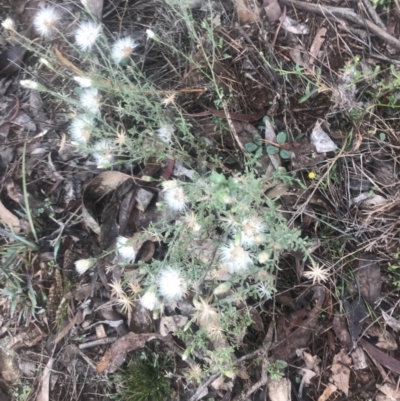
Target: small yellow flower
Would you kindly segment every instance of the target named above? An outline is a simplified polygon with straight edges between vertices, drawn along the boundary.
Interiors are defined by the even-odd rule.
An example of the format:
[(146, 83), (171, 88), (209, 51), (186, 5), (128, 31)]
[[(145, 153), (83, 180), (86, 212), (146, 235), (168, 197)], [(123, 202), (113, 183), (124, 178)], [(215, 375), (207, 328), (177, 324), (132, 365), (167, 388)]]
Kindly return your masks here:
[(316, 178), (316, 176), (315, 172), (312, 171), (308, 173), (308, 178), (311, 179), (311, 180)]

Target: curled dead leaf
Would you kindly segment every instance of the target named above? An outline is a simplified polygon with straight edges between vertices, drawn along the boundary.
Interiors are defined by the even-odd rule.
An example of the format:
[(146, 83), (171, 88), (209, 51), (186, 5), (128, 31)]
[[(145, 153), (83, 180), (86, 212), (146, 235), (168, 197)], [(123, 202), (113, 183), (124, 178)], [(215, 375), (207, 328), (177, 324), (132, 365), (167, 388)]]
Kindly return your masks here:
[(164, 337), (160, 335), (151, 333), (152, 334), (137, 334), (131, 332), (118, 339), (107, 351), (98, 364), (96, 369), (99, 374), (115, 372), (124, 362), (128, 352), (136, 350), (144, 347), (148, 341), (155, 339), (161, 339), (165, 341), (171, 341), (169, 336)]

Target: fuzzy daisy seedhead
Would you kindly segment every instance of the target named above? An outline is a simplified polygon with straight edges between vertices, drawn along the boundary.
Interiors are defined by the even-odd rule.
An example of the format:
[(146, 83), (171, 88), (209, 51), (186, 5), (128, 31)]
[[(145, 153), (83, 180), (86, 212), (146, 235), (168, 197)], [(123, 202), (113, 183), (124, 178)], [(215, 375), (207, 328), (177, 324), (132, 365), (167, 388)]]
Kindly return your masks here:
[(169, 125), (164, 125), (166, 126), (161, 126), (160, 128), (156, 129), (156, 133), (157, 135), (164, 143), (169, 144), (172, 142), (172, 136), (174, 132), (174, 128), (173, 127)]
[(160, 272), (158, 283), (159, 292), (162, 297), (169, 303), (173, 303), (182, 299), (186, 292), (187, 288), (186, 283), (179, 269), (169, 266)]
[(120, 298), (126, 295), (122, 287), (120, 279), (115, 281), (112, 281), (109, 285), (111, 289), (111, 296), (113, 297)]
[(272, 292), (271, 288), (270, 288), (263, 283), (262, 284), (261, 282), (256, 285), (256, 289), (261, 299), (269, 300), (272, 296)]
[(82, 275), (96, 263), (96, 260), (92, 258), (88, 259), (82, 259), (75, 262), (75, 268), (78, 274)]
[(75, 38), (76, 44), (82, 51), (89, 51), (93, 46), (99, 37), (101, 33), (101, 25), (95, 23), (91, 21), (81, 23), (77, 30), (75, 34)]
[(316, 263), (312, 263), (312, 264), (313, 265), (309, 266), (310, 270), (303, 273), (303, 276), (313, 281), (313, 284), (324, 282), (328, 280), (329, 278), (329, 269), (327, 269), (320, 265)]
[(253, 255), (235, 241), (232, 241), (227, 244), (219, 248), (220, 256), (221, 261), (226, 265), (228, 269), (231, 273), (238, 272), (242, 272), (250, 268), (253, 264)]
[(170, 180), (163, 183), (164, 191), (164, 199), (169, 209), (176, 212), (180, 212), (184, 211), (187, 207), (186, 203), (187, 201), (187, 197), (182, 187), (179, 186), (174, 180)]
[(46, 38), (51, 38), (55, 34), (57, 30), (57, 26), (61, 18), (60, 12), (53, 7), (47, 6), (36, 13), (33, 19), (33, 24), (37, 32), (42, 36)]
[(2, 27), (7, 30), (14, 31), (16, 29), (16, 25), (13, 19), (9, 17), (8, 17), (1, 23)]
[(133, 38), (129, 37), (125, 37), (125, 38), (118, 39), (113, 45), (111, 49), (111, 56), (115, 63), (119, 64), (120, 63), (127, 60), (131, 55), (133, 51), (138, 45), (138, 44)]
[(252, 216), (243, 220), (240, 227), (241, 233), (241, 244), (246, 247), (251, 247), (257, 243), (258, 236), (264, 232), (266, 228), (264, 222), (260, 217), (256, 216)]
[(113, 149), (112, 142), (109, 140), (105, 139), (97, 142), (94, 146), (94, 151), (93, 156), (96, 161), (97, 167), (101, 169), (108, 168), (114, 159)]
[(136, 252), (133, 247), (130, 239), (127, 238), (122, 236), (118, 236), (116, 240), (116, 247), (118, 255), (126, 262), (130, 262), (133, 261), (136, 257)]
[(98, 89), (94, 88), (86, 88), (88, 89), (84, 89), (80, 95), (80, 103), (82, 107), (83, 108), (90, 113), (94, 115), (99, 115), (100, 113), (101, 101), (101, 96), (99, 93)]
[(141, 305), (145, 308), (151, 311), (152, 311), (159, 308), (160, 304), (156, 291), (156, 287), (155, 286), (151, 286), (142, 297), (140, 300)]
[(196, 312), (195, 311), (194, 318), (195, 318), (197, 322), (204, 326), (210, 322), (215, 322), (219, 320), (219, 316), (217, 311), (213, 306), (212, 307), (208, 301), (203, 299), (204, 298), (199, 297), (199, 300), (193, 299), (193, 304), (195, 308)]
[(88, 143), (92, 132), (95, 126), (95, 122), (92, 117), (84, 114), (77, 116), (71, 123), (69, 130), (70, 135), (72, 140), (76, 142), (84, 144)]
[(186, 227), (193, 232), (196, 233), (200, 232), (202, 227), (201, 226), (198, 221), (198, 219), (195, 213), (192, 211), (182, 218), (182, 219), (185, 223)]
[(134, 304), (130, 297), (125, 294), (120, 297), (118, 297), (114, 299), (114, 303), (119, 307), (122, 313), (127, 314), (127, 315), (132, 313), (133, 308)]

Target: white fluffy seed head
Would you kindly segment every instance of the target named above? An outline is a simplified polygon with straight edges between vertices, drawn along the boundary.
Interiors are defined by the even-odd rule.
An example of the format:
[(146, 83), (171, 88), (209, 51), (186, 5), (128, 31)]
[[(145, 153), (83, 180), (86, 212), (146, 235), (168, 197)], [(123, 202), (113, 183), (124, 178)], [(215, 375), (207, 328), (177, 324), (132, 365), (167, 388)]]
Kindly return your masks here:
[(113, 151), (113, 147), (111, 141), (105, 139), (97, 142), (94, 146), (94, 151), (93, 156), (96, 161), (97, 165), (98, 168), (103, 169), (108, 168), (114, 159)]
[(233, 241), (232, 241), (225, 245), (219, 248), (220, 256), (221, 261), (226, 265), (228, 269), (231, 273), (238, 272), (242, 272), (250, 268), (253, 264), (253, 255), (245, 249), (239, 244)]
[(83, 274), (90, 268), (95, 264), (96, 260), (94, 259), (82, 259), (75, 262), (75, 268), (78, 274), (82, 275)]
[(265, 225), (263, 221), (259, 216), (253, 216), (248, 218), (244, 219), (241, 225), (241, 244), (246, 247), (251, 247), (257, 243), (257, 236), (265, 231)]
[(111, 56), (115, 63), (119, 64), (123, 61), (127, 60), (131, 55), (133, 51), (138, 45), (138, 44), (135, 40), (130, 37), (125, 37), (127, 38), (118, 39), (113, 45), (111, 51)]
[(16, 29), (16, 25), (13, 19), (9, 17), (5, 19), (1, 24), (4, 29), (13, 31), (14, 30)]
[(182, 299), (186, 293), (187, 287), (185, 281), (180, 272), (179, 269), (169, 266), (161, 271), (158, 281), (159, 292), (162, 297), (169, 303), (173, 303)]
[(77, 116), (71, 123), (69, 130), (70, 135), (72, 140), (79, 143), (85, 144), (89, 142), (90, 137), (95, 125), (94, 119), (90, 116), (83, 114)]
[(75, 38), (76, 44), (82, 51), (89, 51), (93, 46), (99, 37), (101, 32), (101, 25), (95, 23), (90, 21), (81, 23), (75, 34)]
[(170, 144), (172, 141), (172, 136), (174, 132), (174, 128), (173, 127), (169, 125), (164, 125), (166, 126), (161, 126), (160, 128), (156, 129), (156, 133), (159, 138), (165, 143)]
[(116, 247), (118, 255), (126, 262), (129, 262), (133, 261), (136, 257), (136, 253), (132, 245), (130, 240), (127, 238), (122, 236), (118, 236), (116, 240)]
[(53, 7), (47, 6), (36, 13), (33, 19), (33, 24), (37, 32), (42, 36), (46, 38), (50, 38), (56, 33), (57, 29), (56, 30), (57, 25), (61, 18), (61, 13)]
[(167, 205), (172, 211), (181, 212), (185, 210), (187, 206), (186, 205), (187, 197), (182, 187), (178, 186), (176, 186), (176, 187), (165, 190), (164, 194), (164, 198)]
[(80, 96), (80, 103), (82, 107), (83, 108), (89, 112), (95, 115), (99, 115), (100, 113), (101, 101), (101, 97), (97, 88), (88, 88), (83, 90)]
[(156, 293), (156, 289), (155, 286), (151, 286), (142, 297), (140, 300), (141, 305), (145, 308), (151, 311), (157, 309), (160, 305), (158, 297)]

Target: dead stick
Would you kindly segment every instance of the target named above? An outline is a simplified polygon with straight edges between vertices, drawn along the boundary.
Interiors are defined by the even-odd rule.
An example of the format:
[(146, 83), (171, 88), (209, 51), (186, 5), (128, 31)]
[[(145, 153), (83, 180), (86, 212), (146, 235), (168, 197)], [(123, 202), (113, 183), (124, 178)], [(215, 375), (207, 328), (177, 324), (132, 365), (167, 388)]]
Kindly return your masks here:
[(205, 382), (198, 387), (195, 393), (189, 400), (190, 401), (196, 401), (200, 398), (197, 398), (202, 395), (203, 392), (208, 386), (209, 385), (221, 375), (221, 374), (222, 373), (218, 372), (209, 377)]
[(352, 12), (346, 12), (342, 9), (335, 7), (325, 6), (314, 4), (293, 0), (280, 0), (281, 4), (288, 6), (292, 6), (297, 9), (305, 11), (312, 12), (327, 18), (341, 18), (355, 23), (361, 26), (366, 26), (370, 32), (371, 32), (391, 46), (395, 48), (400, 50), (400, 41), (389, 34), (383, 29), (378, 26), (369, 20), (365, 20), (360, 16)]
[(243, 401), (247, 399), (255, 392), (260, 388), (265, 385), (266, 385), (268, 381), (267, 370), (267, 361), (264, 359), (261, 366), (262, 373), (261, 375), (261, 379), (250, 387), (237, 397), (234, 398), (233, 401)]
[(362, 0), (362, 2), (368, 13), (376, 25), (385, 30), (386, 30), (386, 28), (378, 14), (371, 3), (370, 0)]
[(105, 337), (107, 338), (102, 338), (97, 340), (81, 344), (78, 347), (80, 350), (90, 348), (99, 345), (109, 344), (114, 342), (119, 338), (117, 337)]

